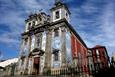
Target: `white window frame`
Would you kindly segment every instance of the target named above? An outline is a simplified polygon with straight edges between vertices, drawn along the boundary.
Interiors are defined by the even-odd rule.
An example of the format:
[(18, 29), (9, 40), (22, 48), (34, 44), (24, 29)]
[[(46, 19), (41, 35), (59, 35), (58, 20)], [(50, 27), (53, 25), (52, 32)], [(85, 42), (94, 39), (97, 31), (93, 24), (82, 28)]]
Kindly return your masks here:
[[(62, 18), (61, 15), (61, 9), (60, 9), (56, 10), (53, 12), (53, 22), (60, 20)], [(57, 10), (58, 11), (59, 11), (59, 18), (57, 19), (55, 18), (56, 14)]]

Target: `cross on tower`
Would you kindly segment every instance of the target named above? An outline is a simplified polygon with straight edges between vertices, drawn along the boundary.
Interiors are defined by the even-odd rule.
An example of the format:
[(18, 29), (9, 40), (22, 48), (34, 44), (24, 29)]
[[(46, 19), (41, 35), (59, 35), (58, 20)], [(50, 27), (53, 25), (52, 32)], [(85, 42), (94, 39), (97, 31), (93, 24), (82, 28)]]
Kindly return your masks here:
[(62, 0), (55, 0), (55, 3), (62, 2)]

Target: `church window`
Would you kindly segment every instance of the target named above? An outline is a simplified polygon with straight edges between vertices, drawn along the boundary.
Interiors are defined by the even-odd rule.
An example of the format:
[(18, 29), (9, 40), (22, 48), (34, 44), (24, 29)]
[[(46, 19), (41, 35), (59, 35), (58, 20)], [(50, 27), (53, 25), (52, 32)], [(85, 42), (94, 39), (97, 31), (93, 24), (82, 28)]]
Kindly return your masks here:
[(40, 35), (38, 35), (37, 40), (37, 44), (39, 48), (40, 46)]
[(26, 37), (24, 40), (24, 45), (27, 45), (28, 39)]
[(31, 23), (28, 23), (29, 26), (31, 26)]
[(56, 50), (53, 50), (54, 57), (54, 61), (58, 61), (59, 59), (59, 54), (58, 50), (54, 49)]
[(28, 23), (28, 30), (31, 29), (31, 23), (32, 22)]
[(41, 15), (40, 17), (39, 15), (39, 20), (42, 21)]
[(57, 51), (54, 55), (54, 61), (58, 61), (59, 60), (58, 55), (59, 55)]
[(56, 11), (55, 13), (55, 17), (56, 19), (60, 18), (59, 13), (59, 11)]
[(67, 18), (68, 16), (68, 14), (66, 13)]
[(21, 59), (21, 66), (24, 65), (24, 59)]
[(54, 32), (54, 36), (57, 37), (59, 36), (59, 33), (58, 29), (55, 29)]
[(31, 50), (35, 49), (34, 48), (35, 40), (35, 36), (33, 34), (31, 37)]
[(35, 25), (35, 21), (33, 21), (32, 25), (34, 26)]

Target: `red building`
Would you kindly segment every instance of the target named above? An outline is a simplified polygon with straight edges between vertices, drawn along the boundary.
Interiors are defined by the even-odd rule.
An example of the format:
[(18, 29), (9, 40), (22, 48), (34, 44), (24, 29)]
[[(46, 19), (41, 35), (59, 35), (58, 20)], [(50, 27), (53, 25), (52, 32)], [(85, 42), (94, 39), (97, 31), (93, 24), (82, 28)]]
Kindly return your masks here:
[(109, 67), (109, 57), (106, 49), (105, 46), (96, 45), (95, 47), (91, 48), (88, 49), (92, 51), (93, 62), (94, 64), (94, 68), (97, 70), (101, 69), (105, 69)]
[[(71, 34), (71, 49), (72, 49), (72, 57), (73, 57), (73, 59), (76, 66), (82, 66), (85, 71), (87, 71), (87, 65), (88, 65), (88, 61), (87, 61), (87, 47), (86, 44), (83, 42), (83, 40), (80, 38), (78, 34), (75, 33), (75, 34)], [(76, 35), (75, 34), (76, 34)]]

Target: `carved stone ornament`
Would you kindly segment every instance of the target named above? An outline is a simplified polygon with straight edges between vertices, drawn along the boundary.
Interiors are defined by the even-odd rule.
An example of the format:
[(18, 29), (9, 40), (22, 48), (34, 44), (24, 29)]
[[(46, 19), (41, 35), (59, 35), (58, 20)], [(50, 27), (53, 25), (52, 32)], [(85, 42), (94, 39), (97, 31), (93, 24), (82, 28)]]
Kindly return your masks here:
[(65, 27), (61, 27), (62, 32), (66, 32), (66, 28)]

